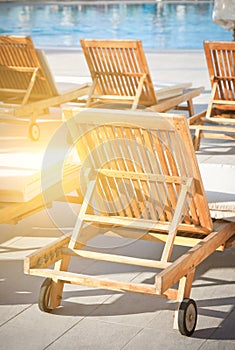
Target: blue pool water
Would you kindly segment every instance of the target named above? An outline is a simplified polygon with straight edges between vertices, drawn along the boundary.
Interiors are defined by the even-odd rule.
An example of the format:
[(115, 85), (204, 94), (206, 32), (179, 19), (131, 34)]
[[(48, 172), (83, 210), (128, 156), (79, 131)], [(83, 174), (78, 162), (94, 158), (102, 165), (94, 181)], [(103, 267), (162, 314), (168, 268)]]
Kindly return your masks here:
[(47, 48), (57, 47), (80, 48), (80, 38), (96, 38), (141, 39), (145, 48), (150, 50), (169, 49), (202, 49), (203, 40), (232, 40), (232, 33), (213, 23), (212, 19), (213, 3), (147, 3), (129, 4), (124, 2), (100, 4), (82, 4), (75, 3), (25, 4), (18, 4), (0, 3), (0, 35), (31, 35), (36, 46)]

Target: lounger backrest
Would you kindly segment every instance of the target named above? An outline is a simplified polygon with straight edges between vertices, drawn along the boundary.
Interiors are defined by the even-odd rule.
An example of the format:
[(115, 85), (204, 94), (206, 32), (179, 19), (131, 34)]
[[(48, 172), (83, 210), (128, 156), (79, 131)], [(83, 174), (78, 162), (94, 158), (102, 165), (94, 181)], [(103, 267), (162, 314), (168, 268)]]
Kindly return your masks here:
[(193, 179), (193, 185), (190, 193), (187, 197), (180, 229), (192, 232), (199, 232), (208, 233), (212, 227), (206, 199), (186, 119), (182, 116), (174, 116), (160, 115), (148, 112), (130, 112), (87, 109), (68, 121), (69, 129), (76, 144), (78, 154), (82, 163), (81, 178), (81, 189), (86, 200), (86, 192), (90, 181), (96, 179), (97, 186), (91, 197), (90, 210), (94, 215), (98, 214), (108, 219), (110, 223), (117, 224), (118, 219), (125, 219), (131, 226), (137, 220), (140, 226), (163, 231), (167, 231), (176, 209), (183, 186)]
[[(54, 82), (50, 79), (48, 79), (48, 72), (44, 70), (47, 65), (47, 71), (49, 69), (45, 60), (41, 55), (39, 56), (30, 37), (0, 36), (0, 71), (1, 75), (0, 84), (0, 92), (1, 100), (4, 101), (4, 97), (8, 98), (12, 97), (12, 104), (16, 96), (19, 103), (23, 99), (26, 92), (30, 84), (34, 83), (28, 99), (27, 102), (43, 99), (58, 95)], [(32, 78), (33, 74), (37, 74), (34, 82), (32, 82)]]
[(106, 96), (135, 97), (142, 77), (145, 77), (139, 101), (139, 105), (149, 106), (157, 103), (157, 100), (147, 63), (143, 49), (142, 44), (140, 40), (99, 40), (85, 39), (81, 41), (81, 45), (91, 74), (93, 81), (97, 80), (96, 89), (96, 93), (99, 95)]
[(36, 48), (37, 56), (38, 60), (42, 71), (46, 82), (48, 85), (52, 96), (56, 96), (59, 95), (59, 92), (57, 88), (56, 83), (53, 76), (51, 71), (45, 54), (43, 50), (37, 49)]
[(211, 83), (213, 88), (214, 83), (218, 83), (216, 89), (215, 98), (219, 100), (231, 101), (235, 101), (235, 42), (222, 42), (204, 41), (204, 49), (210, 77)]

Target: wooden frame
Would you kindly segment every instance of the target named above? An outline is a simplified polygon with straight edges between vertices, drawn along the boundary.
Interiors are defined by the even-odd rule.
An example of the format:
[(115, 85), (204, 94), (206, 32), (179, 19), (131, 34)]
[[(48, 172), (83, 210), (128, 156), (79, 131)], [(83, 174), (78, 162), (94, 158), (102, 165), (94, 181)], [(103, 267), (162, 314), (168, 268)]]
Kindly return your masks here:
[[(197, 151), (199, 149), (201, 138), (205, 138), (234, 139), (235, 137), (235, 131), (234, 127), (235, 123), (235, 70), (234, 66), (235, 58), (235, 42), (222, 42), (204, 41), (204, 50), (212, 89), (210, 99), (207, 110), (199, 114), (194, 116), (189, 119), (190, 129), (195, 130), (194, 147)], [(210, 125), (212, 123), (215, 125)]]
[(1, 76), (0, 85), (0, 120), (6, 122), (18, 122), (27, 119), (31, 125), (36, 123), (36, 118), (50, 107), (55, 106), (78, 99), (88, 93), (90, 86), (89, 84), (80, 85), (75, 89), (66, 91), (61, 94), (58, 91), (44, 54), (43, 50), (36, 50), (30, 37), (0, 36), (0, 72)]
[[(165, 88), (155, 91), (142, 45), (141, 40), (110, 40), (88, 39), (82, 39), (80, 41), (93, 82), (88, 98), (87, 107), (93, 106), (102, 103), (130, 104), (130, 108), (134, 110), (138, 107), (149, 107), (152, 111), (161, 112), (165, 112), (174, 109), (187, 111), (191, 117), (194, 113), (192, 100), (202, 92), (204, 88), (198, 88), (190, 89), (191, 84), (180, 84)], [(186, 106), (180, 105), (186, 101)]]
[[(95, 109), (86, 109), (67, 121), (70, 132), (81, 161), (80, 190), (84, 199), (71, 237), (62, 237), (56, 242), (32, 254), (25, 259), (24, 273), (51, 278), (50, 298), (46, 298), (43, 310), (51, 310), (60, 304), (64, 282), (95, 287), (144, 293), (162, 296), (181, 302), (184, 298), (189, 298), (195, 267), (221, 246), (225, 246), (235, 232), (235, 223), (213, 223), (211, 219), (201, 178), (186, 118), (179, 115), (159, 114), (148, 112), (137, 112)], [(155, 275), (155, 284), (116, 281), (68, 272), (70, 256), (84, 257), (91, 259), (162, 269), (160, 273)], [(164, 242), (164, 248), (160, 259), (154, 260), (90, 251), (86, 243), (100, 232), (91, 228), (96, 225), (103, 227), (105, 232), (112, 235), (112, 229), (119, 237)], [(170, 257), (175, 244), (188, 245), (193, 244), (193, 248), (173, 262)], [(179, 280), (179, 288), (173, 287)], [(48, 268), (54, 264), (54, 269)]]

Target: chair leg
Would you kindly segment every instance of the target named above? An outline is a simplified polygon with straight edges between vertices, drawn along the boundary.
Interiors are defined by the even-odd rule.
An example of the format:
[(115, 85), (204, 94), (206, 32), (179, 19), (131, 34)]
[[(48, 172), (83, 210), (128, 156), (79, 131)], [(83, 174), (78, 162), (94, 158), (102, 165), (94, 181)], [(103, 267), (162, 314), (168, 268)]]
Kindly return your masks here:
[(198, 151), (200, 147), (201, 138), (202, 130), (199, 128), (198, 127), (195, 131), (195, 134), (193, 139), (193, 143), (195, 151)]
[(193, 104), (192, 99), (191, 99), (187, 101), (188, 110), (189, 114), (189, 117), (192, 117), (194, 114), (194, 108)]
[(211, 116), (212, 112), (213, 104), (216, 94), (218, 83), (219, 82), (215, 82), (214, 84), (213, 82), (213, 85), (210, 99), (207, 110), (206, 114), (206, 118), (209, 119)]
[[(53, 278), (50, 293), (50, 295), (49, 308), (54, 309), (59, 306), (60, 306), (62, 298), (63, 289), (64, 285), (64, 282), (60, 280), (56, 279), (54, 280)], [(61, 271), (67, 271), (69, 266), (70, 258), (70, 256), (66, 256), (61, 260), (56, 262), (55, 265), (54, 270)]]

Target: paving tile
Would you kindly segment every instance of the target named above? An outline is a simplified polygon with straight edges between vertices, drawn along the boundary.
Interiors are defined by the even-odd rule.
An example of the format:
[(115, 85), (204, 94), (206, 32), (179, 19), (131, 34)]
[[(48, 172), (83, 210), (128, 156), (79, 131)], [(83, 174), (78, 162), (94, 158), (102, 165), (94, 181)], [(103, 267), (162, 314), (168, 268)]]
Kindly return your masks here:
[(61, 315), (73, 316), (77, 316), (82, 317), (92, 314), (95, 310), (112, 297), (115, 292), (107, 290), (93, 288), (89, 288), (84, 286), (80, 286), (65, 284), (64, 288), (62, 301), (61, 303), (62, 307), (55, 310), (54, 313)]
[(69, 316), (44, 313), (40, 311), (36, 305), (33, 305), (27, 309), (16, 317), (4, 324), (0, 329), (0, 339), (1, 337), (0, 349), (15, 349), (19, 350), (36, 349), (42, 349), (64, 333), (67, 330), (82, 318), (77, 316)]
[(201, 162), (205, 163), (206, 162), (210, 163), (229, 164), (233, 164), (234, 166), (234, 141), (225, 141), (221, 142), (221, 140), (217, 139), (215, 140), (202, 138), (200, 146), (200, 148), (196, 153), (198, 161)]
[[(206, 338), (208, 339), (206, 343), (205, 342), (205, 347), (202, 348), (203, 350), (208, 348), (209, 349), (235, 349), (235, 334), (234, 330), (235, 324), (235, 309), (233, 304), (232, 310), (218, 327), (210, 328), (206, 328), (202, 330), (195, 332), (195, 336), (198, 337), (202, 338)], [(210, 331), (210, 335), (208, 338), (208, 330)], [(221, 344), (219, 348), (217, 344)]]
[(149, 323), (161, 309), (166, 307), (165, 303), (162, 303), (162, 299), (155, 296), (144, 295), (137, 293), (128, 293), (116, 294), (109, 298), (106, 302), (101, 305), (88, 316), (97, 320), (101, 320), (109, 322), (144, 327), (148, 325)]
[(0, 327), (10, 320), (14, 318), (21, 313), (31, 305), (21, 304), (17, 304), (19, 305), (1, 305), (0, 308)]
[(1, 287), (0, 290), (0, 303), (7, 305), (30, 304), (37, 300), (37, 295), (39, 288), (40, 284), (42, 283), (42, 279), (37, 277), (25, 275), (23, 272), (23, 260), (15, 261), (11, 260), (9, 261), (1, 261), (0, 264)]
[(233, 310), (226, 318), (219, 328), (217, 328), (215, 332), (211, 338), (214, 339), (221, 340), (219, 339), (230, 340), (234, 343), (234, 349), (235, 347), (235, 333), (234, 328), (235, 330), (235, 302), (233, 305)]
[(191, 337), (186, 337), (181, 335), (178, 331), (174, 330), (170, 331), (166, 330), (162, 331), (157, 328), (145, 328), (134, 337), (122, 350), (141, 350), (146, 349), (144, 350), (162, 349), (173, 350), (177, 349), (184, 350), (190, 349), (191, 350), (199, 350), (200, 346), (203, 344), (204, 340)]
[(225, 340), (221, 341), (215, 340), (213, 341), (207, 340), (200, 349), (201, 350), (234, 350), (235, 348), (235, 341), (229, 341)]
[(74, 327), (69, 330), (64, 334), (62, 338), (56, 341), (48, 347), (49, 350), (58, 349), (65, 349), (67, 350), (71, 349), (94, 350), (121, 350), (125, 344), (129, 342), (142, 328), (130, 326), (95, 320), (85, 318)]
[(21, 236), (17, 236), (12, 239), (10, 239), (5, 242), (1, 245), (0, 257), (1, 261), (6, 260), (23, 260), (26, 256), (31, 254), (32, 253), (36, 250), (44, 246), (53, 242), (57, 237), (34, 237), (30, 236), (26, 237), (27, 236), (19, 237)]
[[(93, 294), (100, 293), (110, 293), (110, 297), (101, 305), (97, 304), (97, 308), (89, 316), (89, 317), (107, 322), (130, 325), (140, 326), (147, 325), (157, 312), (163, 308), (167, 308), (165, 299), (154, 296), (136, 293), (124, 292), (123, 293), (98, 289), (94, 289)], [(120, 281), (130, 281), (138, 283), (148, 279), (152, 276), (153, 272), (142, 272), (147, 269), (136, 266), (132, 266), (128, 265), (103, 262), (99, 261), (91, 265), (83, 271), (86, 274), (99, 276), (101, 278), (110, 279)], [(125, 254), (130, 253), (130, 255), (153, 258), (156, 254), (156, 247), (160, 244), (150, 244), (150, 242), (135, 242), (134, 244), (128, 247), (126, 246), (114, 249), (116, 254), (119, 253)], [(74, 301), (79, 303), (79, 297), (74, 294)]]
[(221, 253), (217, 251), (209, 257), (205, 262), (198, 267), (191, 295), (197, 304), (199, 316), (197, 326), (195, 333), (197, 337), (201, 337), (210, 338), (216, 329), (221, 329), (226, 330), (222, 326), (229, 316), (235, 303), (234, 290), (234, 254), (233, 250)]

